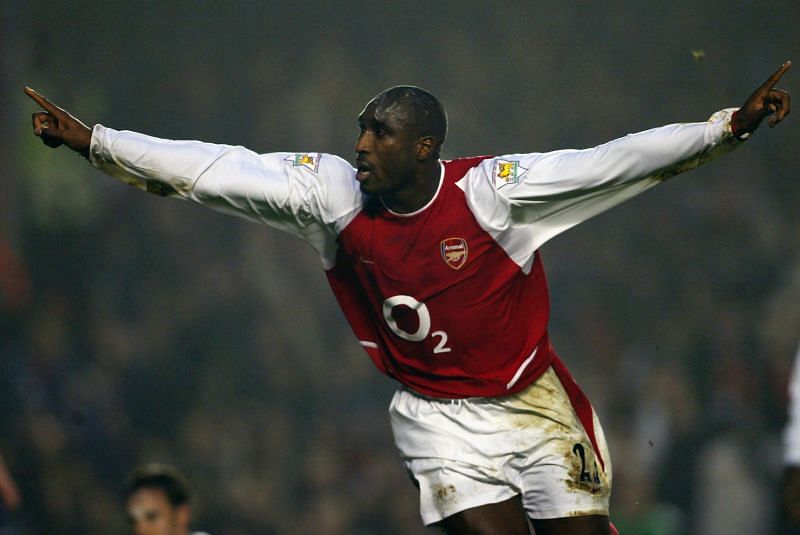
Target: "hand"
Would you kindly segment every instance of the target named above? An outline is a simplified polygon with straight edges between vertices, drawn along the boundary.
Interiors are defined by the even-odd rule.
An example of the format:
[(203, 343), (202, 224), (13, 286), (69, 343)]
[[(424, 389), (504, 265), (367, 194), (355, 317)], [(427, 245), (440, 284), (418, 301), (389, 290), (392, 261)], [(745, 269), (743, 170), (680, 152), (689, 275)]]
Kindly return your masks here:
[(63, 144), (79, 153), (88, 159), (92, 133), (91, 129), (69, 113), (54, 104), (31, 88), (26, 86), (24, 92), (45, 110), (33, 114), (32, 118), (34, 135), (40, 137), (45, 144), (52, 148), (56, 148)]
[(734, 115), (732, 123), (732, 130), (737, 137), (753, 132), (765, 117), (770, 116), (768, 123), (770, 127), (773, 127), (784, 119), (790, 112), (790, 96), (788, 92), (780, 89), (774, 89), (775, 85), (791, 66), (791, 61), (787, 61), (748, 98), (742, 106)]

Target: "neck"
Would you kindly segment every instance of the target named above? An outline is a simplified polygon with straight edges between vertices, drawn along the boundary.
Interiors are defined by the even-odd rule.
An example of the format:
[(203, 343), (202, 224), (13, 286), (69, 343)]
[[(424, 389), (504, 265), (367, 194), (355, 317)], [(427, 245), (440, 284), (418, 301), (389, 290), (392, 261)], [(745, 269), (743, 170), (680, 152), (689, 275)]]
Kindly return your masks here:
[(419, 167), (410, 180), (401, 189), (381, 195), (381, 199), (386, 207), (397, 213), (412, 213), (422, 208), (431, 201), (438, 189), (442, 171), (440, 162), (438, 158), (427, 165)]

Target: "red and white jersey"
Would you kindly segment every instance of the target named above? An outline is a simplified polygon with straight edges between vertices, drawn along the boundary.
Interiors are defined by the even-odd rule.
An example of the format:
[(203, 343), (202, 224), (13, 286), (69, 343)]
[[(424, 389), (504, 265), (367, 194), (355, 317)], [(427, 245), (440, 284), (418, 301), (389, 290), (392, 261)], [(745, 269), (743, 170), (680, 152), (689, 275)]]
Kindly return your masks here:
[(381, 370), (420, 394), (446, 398), (502, 396), (523, 389), (545, 371), (554, 357), (546, 336), (549, 311), (547, 288), (538, 248), (550, 238), (678, 173), (686, 171), (733, 147), (737, 142), (730, 133), (731, 109), (716, 113), (708, 122), (670, 125), (627, 136), (590, 149), (460, 159), (443, 162), (437, 192), (427, 205), (412, 214), (397, 214), (386, 208), (379, 198), (361, 194), (352, 165), (338, 157), (319, 153), (274, 153), (259, 155), (244, 148), (189, 141), (172, 141), (95, 126), (90, 149), (91, 163), (114, 177), (150, 191), (174, 190), (174, 195), (290, 232), (308, 241), (320, 255), (335, 296), (362, 346)]

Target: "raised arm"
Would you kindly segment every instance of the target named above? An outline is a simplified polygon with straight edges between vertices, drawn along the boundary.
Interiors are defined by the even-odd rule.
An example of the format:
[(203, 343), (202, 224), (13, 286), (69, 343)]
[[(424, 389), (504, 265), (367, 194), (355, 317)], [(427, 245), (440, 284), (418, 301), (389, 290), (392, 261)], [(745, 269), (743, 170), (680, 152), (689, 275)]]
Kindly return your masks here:
[(333, 155), (316, 153), (280, 153), (258, 154), (243, 147), (188, 140), (184, 141), (161, 139), (138, 133), (111, 129), (98, 124), (91, 128), (32, 89), (25, 87), (25, 92), (45, 110), (33, 114), (33, 131), (47, 146), (55, 148), (63, 144), (80, 153), (101, 171), (125, 183), (158, 195), (176, 197), (196, 202), (216, 210), (236, 215), (289, 232), (305, 239), (327, 260), (332, 255), (337, 230), (360, 205), (362, 198), (350, 164)]
[[(772, 126), (783, 120), (790, 112), (790, 101), (788, 92), (773, 87), (792, 65), (787, 61), (738, 108), (730, 108), (716, 113), (706, 122), (673, 124), (629, 135), (589, 149), (506, 155), (483, 161), (474, 180), (462, 183), (470, 201), (486, 227), (502, 232), (510, 228), (516, 229), (525, 228), (527, 242), (531, 252), (556, 235), (644, 191), (666, 179), (694, 168), (738, 146), (768, 117)], [(487, 198), (494, 198), (497, 202), (487, 203)]]
[(626, 136), (590, 149), (557, 151), (543, 154), (534, 154), (519, 163), (521, 167), (529, 169), (526, 177), (520, 176), (519, 186), (503, 188), (511, 198), (525, 202), (584, 195), (587, 191), (596, 191), (646, 179), (662, 180), (698, 166), (731, 149), (757, 129), (762, 120), (768, 116), (771, 127), (780, 122), (790, 113), (790, 98), (787, 92), (773, 87), (790, 67), (792, 63), (788, 61), (751, 94), (739, 109), (732, 108), (716, 113), (706, 122), (674, 124)]

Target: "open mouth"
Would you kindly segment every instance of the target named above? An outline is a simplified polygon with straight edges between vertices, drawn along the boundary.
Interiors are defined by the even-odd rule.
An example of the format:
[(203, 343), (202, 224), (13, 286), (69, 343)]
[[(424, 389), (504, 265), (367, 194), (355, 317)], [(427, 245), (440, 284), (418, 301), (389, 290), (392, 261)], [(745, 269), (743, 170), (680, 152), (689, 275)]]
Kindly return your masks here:
[(366, 163), (361, 161), (356, 161), (356, 179), (360, 182), (365, 180), (370, 177), (372, 172), (370, 168)]

